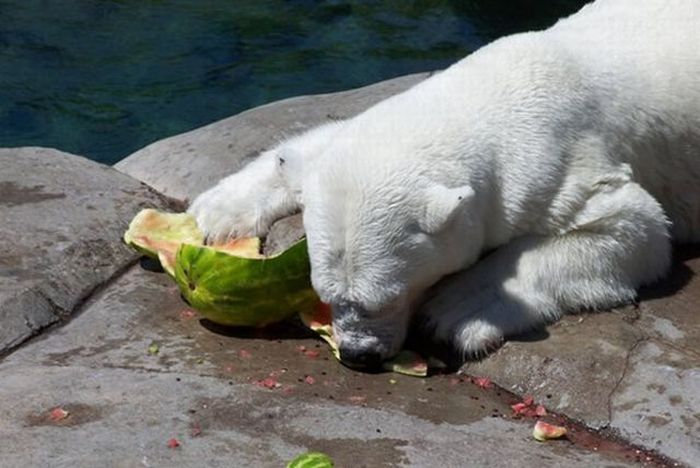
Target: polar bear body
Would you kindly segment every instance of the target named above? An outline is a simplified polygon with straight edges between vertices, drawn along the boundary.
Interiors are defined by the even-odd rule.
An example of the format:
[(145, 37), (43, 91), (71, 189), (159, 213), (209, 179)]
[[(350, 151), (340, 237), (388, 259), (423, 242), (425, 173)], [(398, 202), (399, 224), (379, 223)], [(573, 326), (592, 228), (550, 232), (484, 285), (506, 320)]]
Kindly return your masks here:
[[(346, 361), (367, 366), (393, 354), (400, 348), (410, 321), (417, 318), (437, 339), (452, 344), (463, 353), (481, 353), (507, 336), (553, 320), (568, 311), (607, 307), (633, 299), (636, 288), (665, 274), (670, 260), (669, 228), (678, 241), (700, 241), (700, 32), (700, 4), (692, 0), (600, 0), (545, 31), (515, 35), (497, 41), (403, 93), (390, 98), (348, 121), (328, 124), (281, 144), (195, 200), (191, 210), (210, 236), (264, 234), (273, 220), (302, 206), (312, 265), (312, 282), (323, 300), (333, 304), (335, 329)], [(424, 292), (442, 277), (461, 270), (427, 303)]]

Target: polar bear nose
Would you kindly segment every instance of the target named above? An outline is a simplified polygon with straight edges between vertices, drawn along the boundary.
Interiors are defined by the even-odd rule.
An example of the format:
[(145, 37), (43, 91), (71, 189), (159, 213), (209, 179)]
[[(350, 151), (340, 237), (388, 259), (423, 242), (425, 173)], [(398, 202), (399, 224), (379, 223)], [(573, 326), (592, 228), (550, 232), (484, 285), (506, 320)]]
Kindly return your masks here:
[(342, 362), (350, 367), (368, 370), (377, 370), (381, 368), (382, 360), (381, 354), (377, 351), (367, 349), (349, 348), (341, 345), (339, 350), (340, 354), (340, 358)]

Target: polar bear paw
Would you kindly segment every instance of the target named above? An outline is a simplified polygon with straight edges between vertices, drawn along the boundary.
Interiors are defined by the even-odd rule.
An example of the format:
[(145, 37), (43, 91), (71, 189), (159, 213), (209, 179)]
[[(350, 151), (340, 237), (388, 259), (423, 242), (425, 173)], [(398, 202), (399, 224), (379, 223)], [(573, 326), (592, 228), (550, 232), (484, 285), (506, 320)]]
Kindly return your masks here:
[(205, 235), (208, 243), (220, 242), (230, 238), (259, 236), (266, 234), (269, 224), (266, 220), (264, 207), (260, 206), (260, 202), (253, 197), (249, 197), (245, 192), (240, 190), (240, 186), (221, 183), (215, 187), (205, 192), (196, 198), (187, 211), (195, 217), (199, 227)]
[(298, 204), (282, 177), (277, 158), (273, 152), (267, 152), (240, 171), (223, 179), (214, 187), (198, 196), (187, 211), (195, 217), (200, 228), (204, 233), (208, 243), (224, 241), (229, 238), (253, 237), (265, 236), (274, 221), (298, 209)]

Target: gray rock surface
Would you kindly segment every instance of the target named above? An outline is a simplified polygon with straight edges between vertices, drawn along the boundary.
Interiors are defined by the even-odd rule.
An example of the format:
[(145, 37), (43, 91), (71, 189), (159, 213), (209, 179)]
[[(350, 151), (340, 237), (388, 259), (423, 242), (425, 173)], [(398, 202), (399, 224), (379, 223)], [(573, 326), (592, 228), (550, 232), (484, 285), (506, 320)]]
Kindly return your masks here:
[(237, 171), (261, 152), (288, 136), (294, 135), (312, 127), (328, 121), (346, 119), (364, 110), (379, 101), (409, 88), (427, 77), (430, 73), (419, 73), (386, 81), (358, 89), (336, 93), (292, 98), (256, 108), (192, 131), (156, 142), (136, 152), (116, 164), (115, 168), (148, 184), (166, 195), (183, 200), (191, 199), (208, 188), (225, 176)]
[(263, 253), (269, 256), (283, 251), (290, 247), (294, 242), (304, 237), (305, 233), (304, 231), (302, 215), (296, 214), (277, 221), (272, 225), (267, 235), (263, 248)]
[[(339, 467), (375, 467), (384, 466), (505, 467), (536, 466), (545, 461), (548, 466), (632, 466), (629, 459), (585, 449), (566, 440), (542, 444), (531, 439), (533, 419), (512, 419), (508, 402), (495, 390), (485, 390), (449, 375), (423, 379), (391, 374), (363, 374), (344, 368), (333, 358), (328, 348), (291, 323), (262, 333), (216, 327), (191, 316), (167, 275), (148, 272), (135, 266), (86, 305), (80, 317), (14, 353), (0, 364), (0, 458), (4, 466), (64, 466), (69, 467), (116, 466), (226, 466), (281, 467), (296, 455), (312, 449), (331, 454)], [(64, 421), (52, 421), (48, 413), (58, 406), (70, 413)], [(269, 389), (256, 383), (272, 375), (279, 386)], [(175, 437), (182, 444), (176, 449), (168, 448), (167, 441)], [(148, 347), (157, 343), (158, 353), (148, 353)]]
[(166, 206), (165, 198), (141, 183), (110, 168), (79, 157), (44, 148), (21, 148), (17, 149), (0, 149), (0, 237), (3, 251), (0, 257), (0, 353), (7, 351), (47, 326), (69, 315), (91, 292), (138, 257), (122, 244), (120, 235), (135, 212), (143, 206)]
[(481, 362), (465, 366), (465, 372), (489, 375), (503, 387), (520, 394), (530, 394), (553, 410), (583, 421), (591, 427), (610, 428), (631, 442), (654, 449), (693, 467), (700, 461), (700, 306), (700, 250), (696, 246), (679, 247), (671, 275), (657, 284), (641, 291), (639, 304), (608, 312), (568, 317), (551, 327), (540, 337), (531, 337), (532, 341), (511, 340), (497, 352)]

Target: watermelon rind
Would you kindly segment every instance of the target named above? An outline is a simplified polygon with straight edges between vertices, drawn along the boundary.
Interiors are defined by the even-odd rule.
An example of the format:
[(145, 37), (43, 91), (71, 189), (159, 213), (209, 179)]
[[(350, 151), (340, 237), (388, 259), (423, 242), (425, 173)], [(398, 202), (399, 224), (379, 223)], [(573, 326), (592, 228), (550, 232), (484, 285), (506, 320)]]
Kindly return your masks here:
[(287, 464), (287, 468), (334, 468), (334, 461), (326, 454), (319, 452), (308, 452), (298, 456)]
[(175, 279), (185, 300), (206, 318), (215, 323), (232, 326), (261, 326), (280, 321), (296, 313), (311, 309), (320, 302), (311, 285), (306, 239), (302, 239), (283, 252), (273, 256), (260, 258), (246, 258), (235, 256), (208, 246), (185, 244), (181, 245), (176, 255), (175, 270)]

